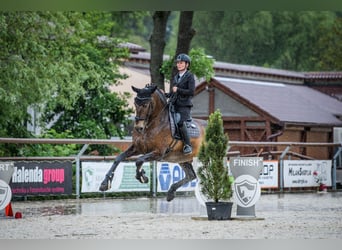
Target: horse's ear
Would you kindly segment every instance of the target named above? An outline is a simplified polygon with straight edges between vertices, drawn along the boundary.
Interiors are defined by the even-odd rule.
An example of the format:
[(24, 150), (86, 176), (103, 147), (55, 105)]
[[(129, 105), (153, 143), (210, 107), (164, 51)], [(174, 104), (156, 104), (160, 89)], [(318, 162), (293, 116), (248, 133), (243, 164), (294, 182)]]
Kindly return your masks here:
[(137, 88), (133, 86), (131, 86), (132, 90), (137, 93), (139, 93), (140, 89)]
[(157, 89), (157, 85), (153, 85), (152, 92), (152, 93)]

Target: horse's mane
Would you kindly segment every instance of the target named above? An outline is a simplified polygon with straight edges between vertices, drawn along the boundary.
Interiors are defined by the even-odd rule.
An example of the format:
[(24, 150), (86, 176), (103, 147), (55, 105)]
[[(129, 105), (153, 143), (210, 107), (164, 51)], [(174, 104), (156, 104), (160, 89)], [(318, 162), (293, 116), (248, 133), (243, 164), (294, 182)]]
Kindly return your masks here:
[(164, 105), (168, 104), (167, 103), (167, 100), (165, 96), (164, 91), (161, 89), (155, 84), (151, 83), (152, 84), (147, 84), (146, 83), (145, 88), (152, 88), (157, 87), (156, 91), (155, 92)]
[(161, 100), (164, 104), (165, 106), (167, 104), (167, 100), (164, 94), (164, 91), (159, 88), (157, 88), (156, 92)]

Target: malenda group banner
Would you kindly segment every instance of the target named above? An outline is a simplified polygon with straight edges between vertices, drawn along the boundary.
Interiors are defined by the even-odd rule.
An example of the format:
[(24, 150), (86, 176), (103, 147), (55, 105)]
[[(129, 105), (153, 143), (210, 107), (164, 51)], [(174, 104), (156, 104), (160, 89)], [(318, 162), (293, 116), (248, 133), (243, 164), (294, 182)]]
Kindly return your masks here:
[(72, 194), (72, 161), (55, 161), (47, 162), (41, 161), (43, 162), (14, 162), (14, 171), (11, 178), (10, 185), (12, 192), (13, 197), (14, 196), (41, 195), (47, 195)]

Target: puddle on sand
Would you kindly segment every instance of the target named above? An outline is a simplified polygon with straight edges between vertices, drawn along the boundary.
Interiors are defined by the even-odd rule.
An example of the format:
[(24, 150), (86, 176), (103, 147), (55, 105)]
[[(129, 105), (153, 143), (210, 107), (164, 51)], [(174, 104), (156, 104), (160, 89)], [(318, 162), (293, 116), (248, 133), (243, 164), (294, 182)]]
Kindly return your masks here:
[(164, 198), (150, 198), (128, 199), (90, 199), (68, 200), (45, 201), (33, 202), (29, 201), (12, 203), (13, 211), (19, 211), (27, 217), (36, 216), (69, 215), (103, 216), (108, 216), (121, 213), (146, 212), (168, 214), (196, 214), (197, 216), (201, 208), (195, 197), (178, 197), (171, 202), (167, 202)]
[[(35, 201), (13, 202), (12, 207), (14, 212), (19, 211), (26, 217), (61, 215), (109, 216), (124, 213), (134, 213), (169, 214), (192, 215), (197, 216), (206, 214), (205, 207), (201, 206), (194, 196), (189, 197), (176, 197), (173, 201), (168, 202), (163, 198), (149, 198), (127, 199), (79, 199), (73, 200)], [(326, 193), (327, 194), (307, 193), (285, 194), (268, 194), (262, 195), (260, 199), (255, 206), (256, 212), (261, 211), (317, 211), (326, 210), (338, 212), (342, 210), (342, 192)]]

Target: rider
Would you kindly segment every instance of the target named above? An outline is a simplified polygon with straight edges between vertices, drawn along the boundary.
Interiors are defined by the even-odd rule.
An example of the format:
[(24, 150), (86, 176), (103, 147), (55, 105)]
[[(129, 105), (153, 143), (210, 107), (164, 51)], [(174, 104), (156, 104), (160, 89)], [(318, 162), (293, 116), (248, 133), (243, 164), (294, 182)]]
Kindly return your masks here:
[(175, 94), (175, 98), (172, 102), (175, 108), (175, 112), (180, 114), (180, 119), (177, 124), (184, 144), (183, 151), (184, 154), (192, 154), (192, 148), (187, 128), (186, 121), (191, 119), (190, 113), (193, 105), (191, 100), (194, 94), (195, 88), (195, 80), (193, 74), (189, 70), (191, 62), (190, 57), (186, 54), (182, 53), (177, 56), (176, 60), (178, 73), (175, 76), (173, 80), (170, 85), (170, 95)]

